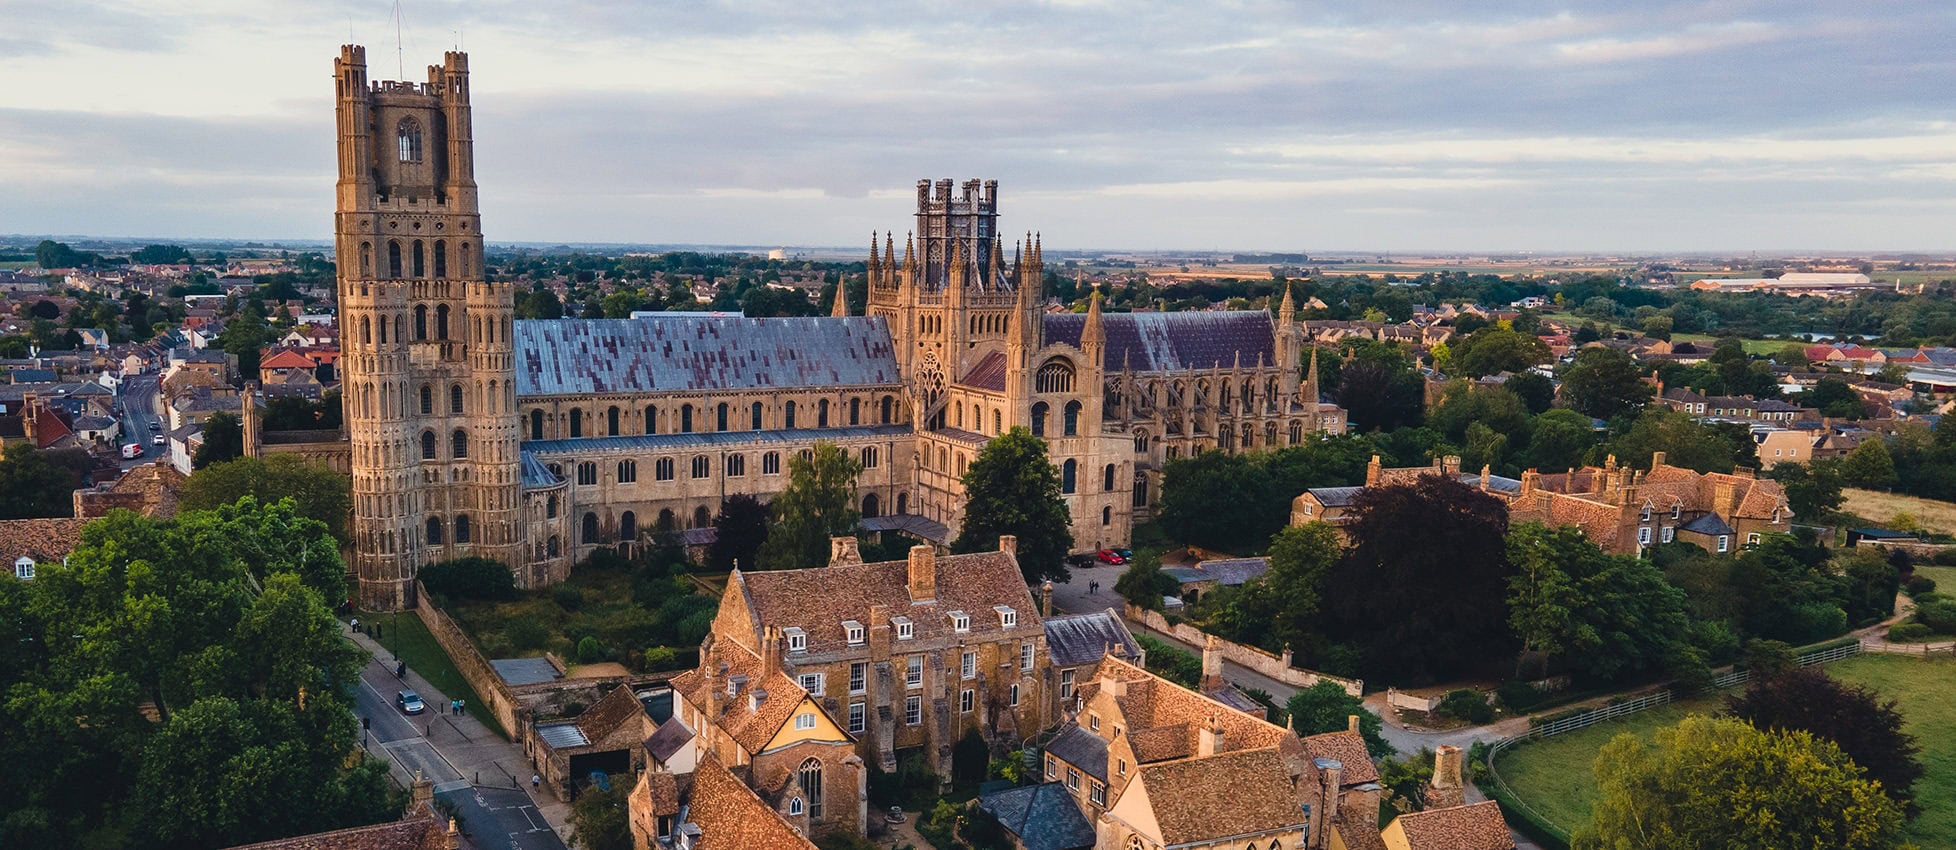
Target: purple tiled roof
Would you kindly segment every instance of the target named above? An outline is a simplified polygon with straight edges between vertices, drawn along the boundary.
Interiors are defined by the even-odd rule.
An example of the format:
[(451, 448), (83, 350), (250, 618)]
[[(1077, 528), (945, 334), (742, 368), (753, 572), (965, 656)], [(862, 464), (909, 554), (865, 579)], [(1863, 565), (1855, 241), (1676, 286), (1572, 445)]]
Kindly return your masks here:
[(623, 319), (518, 320), (515, 324), (517, 396), (851, 386), (897, 384), (900, 379), (888, 328), (881, 317), (807, 317), (777, 318), (683, 317), (650, 321)]
[[(1137, 313), (1104, 313), (1101, 324), (1106, 341), (1105, 367), (1116, 372), (1124, 365), (1137, 372), (1169, 372), (1193, 369), (1230, 368), (1239, 360), (1244, 367), (1274, 363), (1274, 324), (1263, 311), (1221, 311), (1217, 312)], [(1044, 316), (1044, 342), (1078, 346), (1086, 318), (1085, 314), (1049, 314)]]
[(1006, 384), (1006, 357), (1002, 352), (992, 351), (979, 361), (958, 383), (968, 387), (998, 391), (1004, 391)]

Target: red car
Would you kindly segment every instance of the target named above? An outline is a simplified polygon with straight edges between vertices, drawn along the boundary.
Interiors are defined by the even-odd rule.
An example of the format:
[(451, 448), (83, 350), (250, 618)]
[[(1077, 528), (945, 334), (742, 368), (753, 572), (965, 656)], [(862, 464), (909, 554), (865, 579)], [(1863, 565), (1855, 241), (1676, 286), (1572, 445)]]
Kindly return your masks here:
[(1123, 565), (1129, 560), (1116, 551), (1111, 549), (1101, 549), (1096, 554), (1095, 558), (1101, 562), (1113, 565)]

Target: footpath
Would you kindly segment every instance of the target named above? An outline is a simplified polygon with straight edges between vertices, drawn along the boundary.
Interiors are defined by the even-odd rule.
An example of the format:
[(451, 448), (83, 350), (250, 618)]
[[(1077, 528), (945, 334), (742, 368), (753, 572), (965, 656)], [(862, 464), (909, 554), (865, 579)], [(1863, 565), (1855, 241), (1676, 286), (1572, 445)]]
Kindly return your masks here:
[[(435, 783), (436, 796), (455, 805), (464, 829), (477, 847), (509, 847), (515, 850), (562, 850), (568, 843), (570, 805), (528, 785), (534, 772), (520, 746), (505, 739), (470, 715), (449, 712), (451, 699), (409, 667), (404, 678), (394, 676), (398, 659), (372, 638), (342, 623), (343, 634), (373, 659), (362, 671), (356, 711), (372, 723), (362, 741), (369, 754), (386, 760), (395, 779), (406, 787), (419, 773)], [(392, 703), (395, 691), (412, 688), (428, 706), (424, 713), (407, 717)]]

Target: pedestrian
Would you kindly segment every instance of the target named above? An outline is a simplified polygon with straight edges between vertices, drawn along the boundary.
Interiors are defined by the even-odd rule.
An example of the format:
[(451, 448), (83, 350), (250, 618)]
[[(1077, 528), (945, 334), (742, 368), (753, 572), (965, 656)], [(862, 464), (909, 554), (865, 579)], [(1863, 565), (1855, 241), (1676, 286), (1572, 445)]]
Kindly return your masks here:
[(532, 787), (535, 789), (540, 787), (540, 775), (533, 773), (532, 780)]
[(397, 678), (404, 678), (406, 670), (406, 666), (404, 661), (397, 661), (396, 670)]
[(350, 620), (351, 629), (357, 633), (360, 631), (360, 622), (357, 617)]
[(456, 703), (457, 708), (456, 712), (459, 716), (465, 712), (466, 704), (465, 700), (457, 698)]

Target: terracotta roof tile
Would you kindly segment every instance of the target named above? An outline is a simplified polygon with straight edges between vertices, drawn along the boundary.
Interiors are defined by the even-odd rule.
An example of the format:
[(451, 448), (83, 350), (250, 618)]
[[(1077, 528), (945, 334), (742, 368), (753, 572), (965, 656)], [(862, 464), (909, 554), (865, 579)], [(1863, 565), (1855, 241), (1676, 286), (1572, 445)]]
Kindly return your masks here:
[(237, 846), (230, 850), (444, 850), (448, 847), (445, 822), (424, 809), (399, 821)]
[[(806, 634), (809, 654), (847, 648), (844, 620), (869, 624), (872, 606), (887, 605), (891, 617), (906, 616), (914, 622), (915, 642), (949, 637), (955, 634), (948, 613), (963, 610), (970, 618), (969, 640), (981, 641), (1022, 632), (1027, 638), (1041, 633), (1036, 607), (1015, 559), (1009, 553), (991, 552), (936, 557), (934, 600), (913, 603), (908, 590), (908, 562), (898, 561), (764, 572), (739, 572), (736, 579), (758, 624), (802, 628)], [(1005, 630), (994, 606), (1008, 606), (1017, 612), (1017, 626)]]
[(9, 566), (25, 555), (38, 563), (60, 562), (80, 543), (81, 529), (91, 520), (72, 518), (30, 519), (0, 520), (0, 558)]
[(695, 771), (689, 812), (690, 820), (699, 826), (702, 835), (695, 850), (815, 850), (815, 846), (730, 772), (710, 753), (704, 753)]
[(1307, 736), (1302, 739), (1306, 752), (1313, 758), (1325, 758), (1337, 760), (1342, 764), (1341, 785), (1354, 785), (1378, 781), (1380, 776), (1360, 734), (1349, 730)]
[(1302, 827), (1306, 818), (1292, 794), (1289, 776), (1276, 747), (1264, 747), (1141, 767), (1138, 777), (1154, 810), (1164, 844), (1175, 845)]
[[(727, 677), (744, 677), (745, 681), (738, 696), (724, 699), (721, 716), (710, 721), (750, 753), (758, 752), (771, 739), (808, 694), (779, 670), (763, 679), (761, 659), (752, 651), (734, 641), (725, 640), (715, 642), (702, 659), (701, 668), (688, 671), (671, 680), (673, 689), (704, 712), (710, 706), (709, 689), (714, 686), (700, 670), (716, 670), (724, 662)], [(766, 696), (756, 708), (750, 696), (757, 688)]]
[(1513, 836), (1502, 817), (1497, 803), (1489, 800), (1464, 806), (1437, 809), (1401, 815), (1388, 825), (1387, 832), (1399, 831), (1405, 837), (1408, 850), (1512, 850), (1515, 846)]

